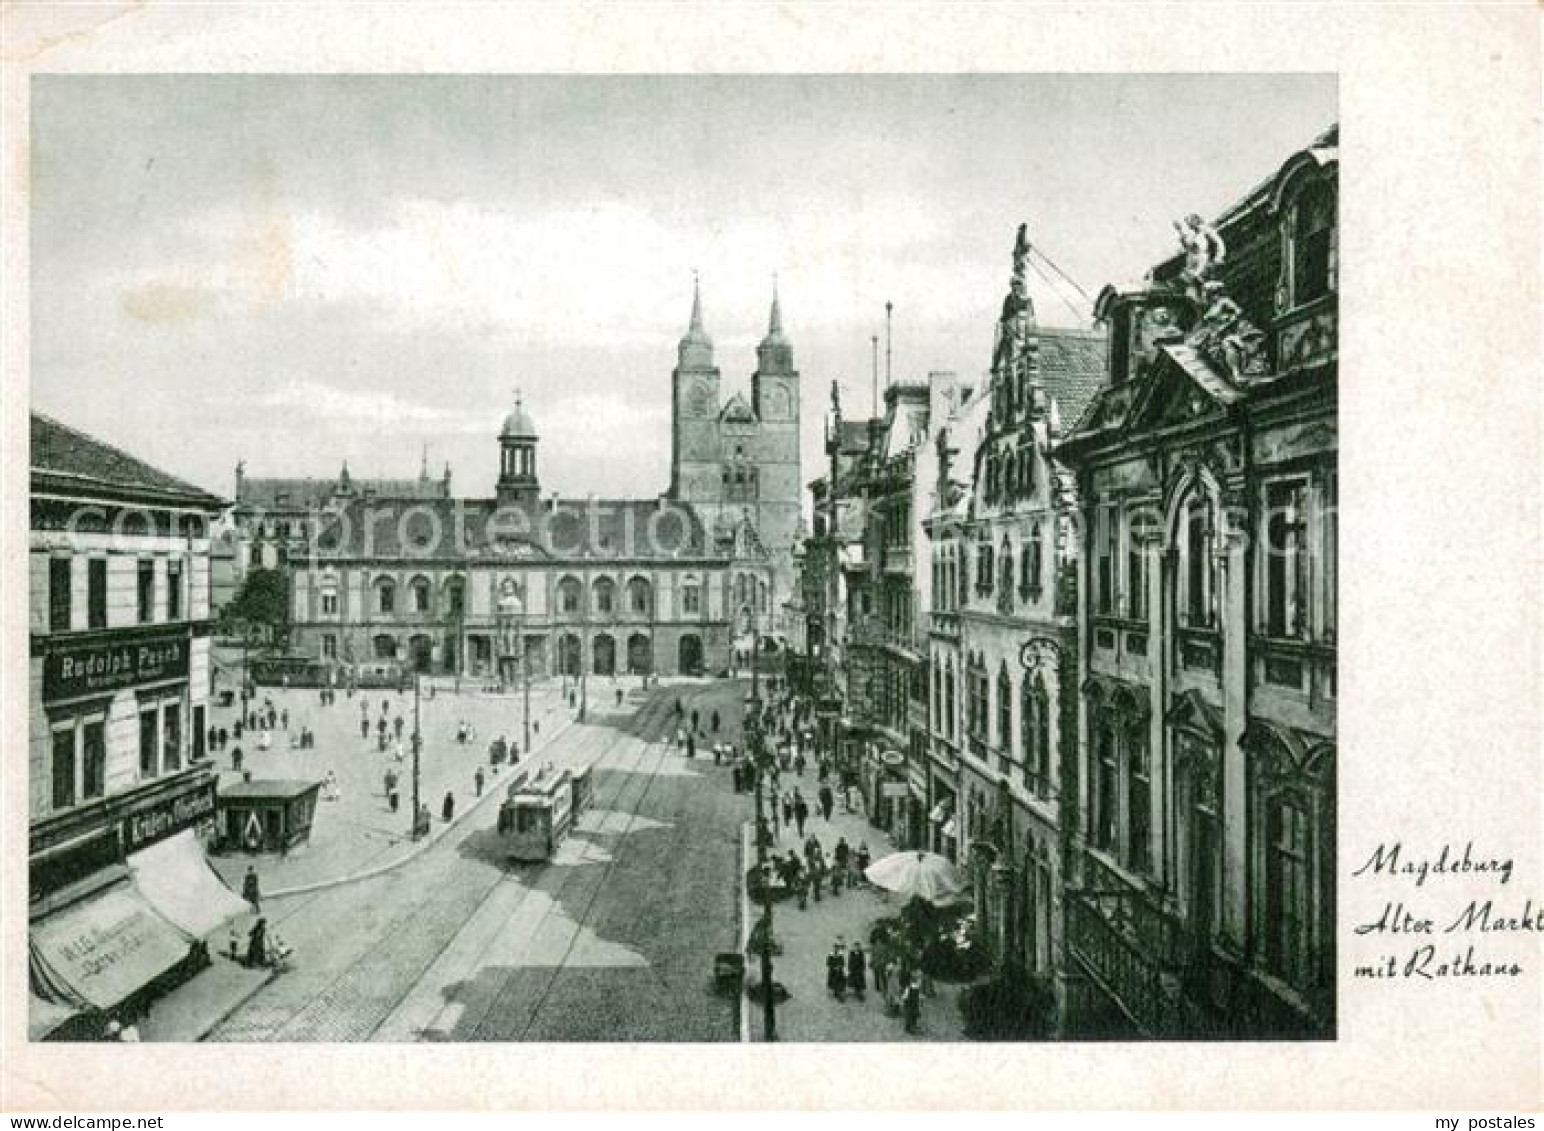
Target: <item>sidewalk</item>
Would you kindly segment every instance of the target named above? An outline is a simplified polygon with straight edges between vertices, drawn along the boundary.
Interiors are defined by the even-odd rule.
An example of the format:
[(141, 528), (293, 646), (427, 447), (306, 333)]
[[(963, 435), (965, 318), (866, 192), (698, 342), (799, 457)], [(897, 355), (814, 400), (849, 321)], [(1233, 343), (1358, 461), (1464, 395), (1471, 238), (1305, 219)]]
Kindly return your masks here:
[[(231, 764), (231, 750), (239, 745), (244, 754), (243, 768), (255, 779), (324, 780), (329, 770), (335, 773), (339, 790), (338, 800), (318, 799), (309, 842), (283, 857), (230, 852), (209, 857), (226, 884), (239, 892), (248, 865), (256, 870), (264, 899), (312, 889), (401, 864), (463, 820), (509, 778), (510, 766), (494, 767), (488, 763), (488, 746), (498, 734), (518, 744), (521, 734), (521, 700), (518, 695), (485, 693), (464, 688), (460, 696), (445, 690), (419, 700), (423, 748), (420, 758), (420, 798), (433, 815), (430, 837), (416, 842), (410, 836), (412, 801), (412, 695), (371, 689), (322, 707), (314, 689), (261, 688), (255, 703), (271, 698), (276, 709), (290, 711), (289, 728), (272, 731), (273, 749), (259, 752), (256, 732), (248, 731), (214, 755), (222, 789), (242, 780)], [(531, 688), (532, 757), (536, 757), (573, 722), (556, 681)], [(402, 761), (378, 750), (375, 727), (384, 700), (388, 719), (404, 718)], [(399, 809), (392, 813), (383, 784), (388, 768), (398, 773)], [(290, 738), (306, 725), (315, 733), (313, 749), (289, 749)], [(446, 792), (455, 794), (455, 819), (449, 827), (440, 818)], [(474, 726), (475, 738), (464, 745), (455, 741), (456, 727), (462, 719)], [(237, 714), (234, 708), (214, 711), (213, 725), (230, 727)], [(361, 702), (368, 708), (371, 738), (360, 738)], [(474, 774), (480, 766), (485, 776), (482, 799), (475, 795)]]
[[(866, 1000), (858, 1001), (849, 993), (845, 1001), (834, 999), (825, 986), (825, 958), (838, 938), (845, 944), (857, 941), (868, 951), (870, 928), (878, 919), (899, 914), (899, 900), (867, 885), (833, 897), (827, 889), (818, 903), (812, 897), (802, 912), (795, 898), (774, 903), (773, 933), (783, 952), (774, 956), (774, 979), (785, 986), (791, 997), (776, 1007), (776, 1022), (779, 1041), (870, 1042), (965, 1040), (963, 1021), (955, 1001), (961, 986), (938, 982), (935, 996), (924, 999), (918, 1035), (906, 1034), (900, 1016), (887, 1016), (870, 969)], [(870, 825), (860, 810), (844, 814), (839, 800), (829, 823), (815, 809), (804, 830), (819, 840), (829, 861), (838, 839), (844, 836), (854, 853), (866, 842), (874, 861), (896, 850), (887, 833)], [(762, 1041), (760, 1004), (742, 996), (749, 1010), (742, 1011), (742, 1040)], [(782, 856), (792, 849), (802, 854), (803, 840), (792, 827), (781, 828), (775, 851)], [(812, 802), (817, 788), (812, 770), (803, 779), (784, 774), (783, 789), (797, 785)], [(746, 932), (761, 913), (759, 906), (748, 904), (742, 870), (741, 893)], [(747, 870), (755, 856), (748, 824), (742, 833)], [(747, 981), (759, 981), (759, 959), (748, 956)], [(854, 802), (862, 803), (854, 790)]]
[(267, 968), (251, 969), (221, 954), (213, 954), (210, 966), (176, 989), (155, 1001), (138, 1023), (141, 1040), (145, 1042), (197, 1042), (218, 1024), (253, 996), (276, 976), (276, 971)]

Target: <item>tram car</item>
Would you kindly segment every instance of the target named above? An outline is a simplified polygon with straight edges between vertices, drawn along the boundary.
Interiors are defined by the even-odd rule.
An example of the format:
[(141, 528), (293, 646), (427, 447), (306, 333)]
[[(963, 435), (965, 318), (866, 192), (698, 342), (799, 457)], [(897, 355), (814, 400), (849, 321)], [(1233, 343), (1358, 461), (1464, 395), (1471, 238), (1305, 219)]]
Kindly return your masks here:
[(497, 829), (504, 842), (507, 859), (523, 863), (548, 861), (590, 803), (592, 787), (590, 769), (560, 770), (547, 766), (534, 773), (524, 771), (510, 784), (507, 796), (500, 808)]

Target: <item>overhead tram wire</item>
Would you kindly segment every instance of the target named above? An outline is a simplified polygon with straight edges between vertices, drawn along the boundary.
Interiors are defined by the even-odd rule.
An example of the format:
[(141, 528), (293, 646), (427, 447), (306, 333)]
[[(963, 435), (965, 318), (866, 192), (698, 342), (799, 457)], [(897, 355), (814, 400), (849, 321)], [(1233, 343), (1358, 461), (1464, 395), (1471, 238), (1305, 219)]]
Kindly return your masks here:
[(1061, 302), (1067, 306), (1077, 320), (1082, 321), (1088, 320), (1090, 316), (1089, 310), (1081, 308), (1064, 294), (1060, 288), (1056, 285), (1056, 281), (1049, 275), (1035, 262), (1032, 260), (1028, 263), (1047, 284), (1051, 291)]
[(1076, 290), (1091, 308), (1095, 301), (1073, 278), (1064, 271), (1039, 248), (1031, 243), (1028, 249), (1044, 260), (1047, 265)]

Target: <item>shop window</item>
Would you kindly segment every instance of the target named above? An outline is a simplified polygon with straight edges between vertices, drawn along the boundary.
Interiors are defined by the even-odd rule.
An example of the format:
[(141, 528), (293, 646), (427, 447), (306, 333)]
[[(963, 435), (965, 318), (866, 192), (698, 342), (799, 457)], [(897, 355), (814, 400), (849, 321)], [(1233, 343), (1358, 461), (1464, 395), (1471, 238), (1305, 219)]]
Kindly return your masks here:
[(83, 767), (82, 798), (89, 801), (103, 797), (105, 792), (106, 749), (105, 722), (101, 719), (86, 722), (83, 728), (82, 755)]
[(1266, 873), (1266, 961), (1269, 971), (1292, 985), (1303, 986), (1309, 967), (1308, 928), (1311, 896), (1308, 813), (1289, 795), (1269, 804), (1266, 826), (1267, 848)]
[(181, 560), (174, 559), (167, 562), (167, 621), (180, 621), (183, 617), (183, 564)]
[(158, 708), (152, 707), (141, 710), (139, 717), (139, 770), (141, 779), (148, 779), (156, 777), (160, 771), (159, 748), (159, 731)]
[(72, 600), (72, 563), (69, 557), (52, 557), (49, 561), (49, 628), (51, 632), (67, 632), (71, 626)]
[(1263, 544), (1266, 559), (1264, 593), (1266, 635), (1277, 638), (1299, 638), (1304, 635), (1307, 618), (1306, 603), (1308, 575), (1306, 524), (1307, 482), (1302, 480), (1269, 483), (1266, 488), (1265, 511), (1266, 532)]
[(103, 558), (93, 558), (88, 561), (88, 629), (100, 629), (107, 627), (107, 560)]
[(52, 807), (56, 810), (68, 809), (75, 804), (77, 779), (76, 770), (76, 729), (73, 721), (66, 726), (55, 728), (51, 734)]
[(165, 772), (174, 772), (182, 768), (182, 719), (180, 702), (173, 701), (163, 704), (163, 752), (162, 767)]
[(142, 559), (137, 562), (137, 619), (140, 624), (151, 623), (154, 619), (155, 566), (154, 560)]

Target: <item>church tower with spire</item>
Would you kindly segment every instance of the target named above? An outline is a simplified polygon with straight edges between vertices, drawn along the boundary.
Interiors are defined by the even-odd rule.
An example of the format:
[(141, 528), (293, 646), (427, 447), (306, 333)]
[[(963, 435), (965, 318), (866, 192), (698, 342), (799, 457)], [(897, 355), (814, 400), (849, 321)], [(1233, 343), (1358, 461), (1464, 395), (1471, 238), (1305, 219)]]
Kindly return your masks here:
[(704, 329), (699, 281), (694, 276), (693, 299), (688, 330), (678, 344), (678, 363), (672, 375), (672, 441), (671, 496), (682, 501), (706, 504), (716, 498), (721, 451), (718, 432), (720, 405), (720, 372), (714, 361), (713, 342)]
[(738, 391), (724, 398), (711, 342), (703, 323), (700, 287), (695, 280), (689, 329), (678, 345), (678, 362), (672, 376), (672, 467), (670, 497), (692, 506), (719, 545), (755, 546), (754, 553), (772, 569), (772, 595), (756, 608), (769, 628), (775, 621), (776, 611), (791, 594), (794, 581), (792, 552), (798, 528), (802, 482), (799, 458), (800, 378), (794, 366), (792, 347), (784, 331), (780, 301), (775, 282), (766, 334), (756, 349), (757, 366), (750, 380), (749, 397)]

